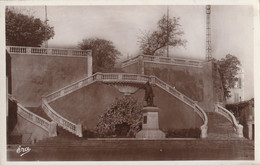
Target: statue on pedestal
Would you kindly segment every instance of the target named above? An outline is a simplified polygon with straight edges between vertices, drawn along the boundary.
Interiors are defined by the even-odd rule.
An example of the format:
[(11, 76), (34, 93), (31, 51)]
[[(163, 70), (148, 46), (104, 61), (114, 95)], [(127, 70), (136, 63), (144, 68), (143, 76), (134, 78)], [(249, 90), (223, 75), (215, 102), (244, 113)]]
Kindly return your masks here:
[(145, 100), (147, 104), (147, 106), (154, 106), (153, 99), (154, 95), (153, 92), (152, 87), (149, 82), (150, 81), (147, 81), (143, 88), (144, 88), (145, 92)]

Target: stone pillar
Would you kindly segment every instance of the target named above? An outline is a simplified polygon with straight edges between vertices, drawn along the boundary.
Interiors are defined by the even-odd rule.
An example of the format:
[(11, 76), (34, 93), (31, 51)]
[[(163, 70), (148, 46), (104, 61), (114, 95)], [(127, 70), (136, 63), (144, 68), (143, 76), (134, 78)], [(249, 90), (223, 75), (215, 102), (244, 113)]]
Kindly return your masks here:
[(98, 72), (96, 74), (96, 80), (98, 81), (102, 80), (101, 74), (102, 73)]
[(253, 125), (253, 121), (249, 121), (247, 122), (248, 130), (248, 136), (249, 140), (252, 140), (253, 138), (253, 127), (252, 129)]
[(240, 138), (244, 137), (243, 134), (243, 126), (239, 124), (236, 128), (236, 132), (239, 138), (240, 136)]
[(155, 80), (155, 76), (153, 75), (151, 75), (150, 78), (150, 82), (153, 86), (154, 85), (156, 84)]
[(82, 132), (82, 124), (77, 124), (76, 129), (76, 135), (80, 137), (83, 137)]
[(140, 138), (155, 139), (165, 138), (165, 133), (160, 130), (159, 129), (159, 125), (158, 114), (159, 108), (157, 107), (144, 107), (142, 110), (143, 114), (142, 129), (141, 131), (136, 134), (136, 138)]
[(92, 51), (87, 55), (88, 67), (88, 77), (92, 75), (93, 74), (92, 65)]
[(141, 54), (139, 57), (139, 63), (141, 74), (144, 75), (144, 62), (143, 57)]
[(47, 53), (48, 55), (52, 55), (52, 49), (47, 49)]
[(200, 127), (201, 131), (201, 133), (200, 137), (202, 138), (206, 138), (207, 136), (207, 131), (208, 127), (203, 125), (203, 126)]
[(56, 123), (53, 121), (51, 121), (49, 127), (49, 137), (53, 137), (57, 136), (57, 123)]

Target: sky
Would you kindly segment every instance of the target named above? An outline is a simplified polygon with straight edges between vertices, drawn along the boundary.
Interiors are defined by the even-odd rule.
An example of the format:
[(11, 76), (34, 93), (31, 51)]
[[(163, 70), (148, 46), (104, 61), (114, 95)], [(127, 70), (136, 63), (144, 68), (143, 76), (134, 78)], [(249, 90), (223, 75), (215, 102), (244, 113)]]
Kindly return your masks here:
[[(157, 22), (167, 11), (167, 6), (157, 5), (145, 6), (47, 6), (48, 23), (55, 28), (55, 37), (48, 42), (49, 47), (72, 48), (77, 48), (78, 44), (85, 38), (99, 37), (112, 41), (116, 47), (122, 54), (121, 60), (129, 56), (135, 56), (140, 54), (138, 39), (142, 34), (142, 32), (152, 31), (156, 29)], [(245, 100), (254, 97), (254, 82), (253, 63), (254, 59), (253, 14), (253, 9), (251, 6), (213, 5), (211, 8), (211, 24), (212, 56), (217, 59), (222, 59), (226, 54), (231, 54), (237, 57), (241, 62), (245, 72)], [(183, 38), (188, 41), (186, 48), (180, 47), (170, 49), (170, 57), (180, 57), (204, 60), (206, 52), (206, 19), (205, 6), (201, 5), (194, 6), (190, 5), (185, 6), (168, 6), (170, 17), (180, 17), (180, 23), (184, 32)], [(18, 6), (17, 9), (25, 13), (33, 15), (44, 20), (45, 18), (44, 6)]]

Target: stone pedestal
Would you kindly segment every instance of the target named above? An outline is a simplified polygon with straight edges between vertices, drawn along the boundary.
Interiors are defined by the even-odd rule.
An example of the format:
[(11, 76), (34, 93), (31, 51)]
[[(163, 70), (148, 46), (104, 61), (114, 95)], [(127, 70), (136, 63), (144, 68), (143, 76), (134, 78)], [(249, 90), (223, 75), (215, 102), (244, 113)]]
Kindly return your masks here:
[(159, 129), (159, 125), (158, 114), (159, 108), (157, 107), (144, 107), (142, 110), (143, 114), (142, 129), (141, 131), (136, 134), (136, 138), (143, 138), (152, 139), (165, 138), (165, 133), (160, 130)]

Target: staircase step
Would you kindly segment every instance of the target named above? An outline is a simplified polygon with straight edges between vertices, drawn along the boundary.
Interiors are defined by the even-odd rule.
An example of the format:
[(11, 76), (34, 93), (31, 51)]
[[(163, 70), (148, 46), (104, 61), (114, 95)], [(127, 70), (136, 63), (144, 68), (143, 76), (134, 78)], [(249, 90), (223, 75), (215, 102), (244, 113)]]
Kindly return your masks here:
[(207, 112), (208, 120), (208, 138), (215, 139), (225, 139), (238, 138), (238, 136), (236, 133), (236, 131), (233, 126), (231, 122), (223, 116), (215, 112)]

